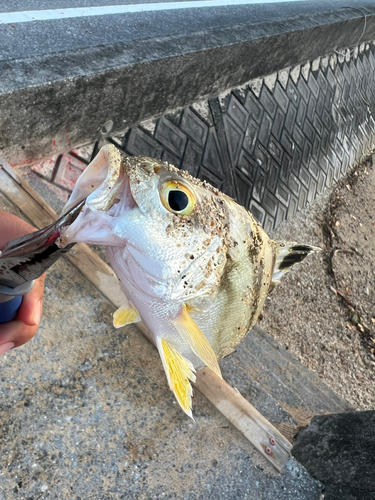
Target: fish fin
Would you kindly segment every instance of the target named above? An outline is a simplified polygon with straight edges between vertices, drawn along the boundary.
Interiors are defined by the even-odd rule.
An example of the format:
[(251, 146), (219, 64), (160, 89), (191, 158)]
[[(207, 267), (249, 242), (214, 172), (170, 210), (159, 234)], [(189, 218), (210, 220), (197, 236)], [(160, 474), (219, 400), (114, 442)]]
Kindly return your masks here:
[(179, 353), (175, 348), (171, 346), (169, 342), (162, 338), (159, 343), (159, 351), (167, 377), (168, 383), (178, 402), (181, 407), (186, 414), (193, 419), (192, 412), (192, 395), (193, 393), (191, 385), (189, 381), (196, 382), (195, 370), (191, 362)]
[(220, 377), (222, 378), (216, 355), (208, 341), (198, 326), (191, 317), (188, 312), (192, 308), (188, 308), (184, 305), (180, 314), (173, 322), (179, 334), (192, 350), (204, 363), (207, 366)]
[(272, 280), (272, 285), (274, 286), (278, 284), (286, 272), (294, 265), (301, 262), (310, 254), (322, 250), (319, 248), (306, 245), (301, 245), (296, 243), (292, 243), (276, 242), (276, 260), (273, 273)]
[(125, 304), (118, 308), (113, 315), (113, 325), (115, 328), (119, 328), (123, 326), (141, 321), (140, 315), (136, 308), (132, 305), (128, 304)]

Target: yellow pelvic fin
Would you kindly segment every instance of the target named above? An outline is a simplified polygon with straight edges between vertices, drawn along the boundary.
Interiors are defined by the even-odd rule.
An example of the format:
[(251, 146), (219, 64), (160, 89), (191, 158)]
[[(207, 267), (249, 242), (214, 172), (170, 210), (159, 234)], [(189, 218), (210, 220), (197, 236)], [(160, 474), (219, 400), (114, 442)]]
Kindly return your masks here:
[(207, 366), (215, 373), (222, 378), (221, 372), (218, 364), (217, 357), (211, 346), (198, 326), (190, 316), (188, 311), (192, 309), (184, 305), (180, 314), (173, 323), (179, 333), (185, 342), (189, 345), (192, 350), (203, 362)]
[(192, 418), (192, 388), (189, 380), (195, 382), (196, 381), (194, 366), (165, 340), (165, 339), (161, 339), (161, 347), (160, 352), (170, 389), (172, 390), (179, 404), (185, 413)]
[(115, 311), (113, 315), (113, 325), (115, 328), (119, 328), (128, 324), (135, 323), (141, 321), (141, 319), (137, 310), (133, 305), (125, 304)]

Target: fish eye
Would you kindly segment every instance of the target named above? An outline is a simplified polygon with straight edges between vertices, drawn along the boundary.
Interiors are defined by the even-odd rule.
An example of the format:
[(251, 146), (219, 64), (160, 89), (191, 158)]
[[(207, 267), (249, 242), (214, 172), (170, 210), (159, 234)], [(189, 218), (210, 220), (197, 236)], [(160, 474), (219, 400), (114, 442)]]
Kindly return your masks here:
[(171, 212), (180, 215), (189, 215), (193, 212), (196, 202), (195, 196), (188, 187), (179, 181), (175, 180), (170, 180), (163, 183), (161, 187), (161, 200), (165, 208)]
[(179, 212), (184, 210), (188, 207), (189, 201), (188, 197), (185, 192), (178, 190), (170, 190), (168, 194), (168, 201), (170, 208), (174, 211)]

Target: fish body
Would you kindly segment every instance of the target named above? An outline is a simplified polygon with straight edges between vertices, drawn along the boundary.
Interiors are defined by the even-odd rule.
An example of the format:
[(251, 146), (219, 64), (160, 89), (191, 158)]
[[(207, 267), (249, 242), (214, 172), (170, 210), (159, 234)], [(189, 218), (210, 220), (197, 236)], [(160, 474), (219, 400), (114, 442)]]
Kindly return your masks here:
[(114, 325), (118, 327), (141, 320), (147, 327), (160, 354), (169, 384), (183, 410), (191, 416), (191, 381), (195, 381), (195, 370), (206, 365), (221, 377), (217, 359), (229, 354), (246, 335), (258, 318), (268, 293), (289, 267), (317, 249), (307, 246), (272, 241), (249, 211), (213, 187), (166, 163), (140, 156), (128, 157), (111, 145), (106, 145), (80, 177), (65, 209), (86, 198), (85, 206), (75, 222), (66, 230), (61, 239), (61, 246), (74, 242), (105, 245), (112, 266), (129, 301), (114, 314)]

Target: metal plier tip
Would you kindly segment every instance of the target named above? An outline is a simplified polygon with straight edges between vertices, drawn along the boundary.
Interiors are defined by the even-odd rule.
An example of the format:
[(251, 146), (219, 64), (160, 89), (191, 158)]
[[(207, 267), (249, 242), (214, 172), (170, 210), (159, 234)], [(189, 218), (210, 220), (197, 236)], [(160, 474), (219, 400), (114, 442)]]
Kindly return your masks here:
[(59, 248), (56, 242), (61, 235), (63, 230), (75, 221), (85, 204), (84, 199), (52, 224), (40, 230), (10, 241), (5, 244), (0, 250), (0, 294), (15, 296), (27, 293), (33, 287), (33, 281), (39, 277), (63, 255), (71, 249), (74, 243), (68, 245), (64, 248)]

